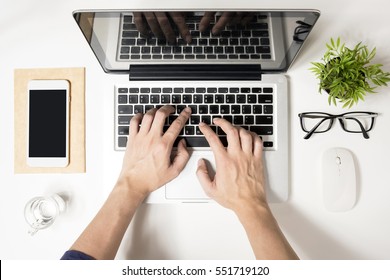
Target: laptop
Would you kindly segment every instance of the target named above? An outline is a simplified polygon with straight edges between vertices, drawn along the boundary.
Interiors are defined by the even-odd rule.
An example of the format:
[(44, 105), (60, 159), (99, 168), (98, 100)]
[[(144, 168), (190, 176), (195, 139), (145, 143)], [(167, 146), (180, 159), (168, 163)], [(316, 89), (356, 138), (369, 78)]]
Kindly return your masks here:
[[(222, 143), (227, 146), (226, 136), (220, 128), (213, 125), (212, 120), (216, 117), (224, 118), (236, 125), (257, 133), (263, 139), (267, 201), (273, 203), (287, 201), (289, 191), (289, 149), (288, 104), (289, 96), (287, 79), (284, 74), (289, 69), (319, 17), (321, 12), (314, 10), (270, 10), (220, 11), (174, 11), (84, 10), (74, 12), (74, 17), (105, 73), (124, 75), (126, 81), (120, 84), (113, 84), (113, 94), (115, 109), (113, 138), (115, 151), (124, 151), (126, 146), (130, 119), (137, 113), (144, 113), (149, 109), (169, 104), (175, 107), (176, 112), (167, 118), (164, 129), (168, 128), (180, 112), (187, 106), (191, 107), (193, 113), (178, 139), (185, 138), (191, 153), (191, 158), (183, 171), (177, 178), (150, 194), (146, 201), (150, 203), (207, 203), (211, 201), (204, 192), (195, 174), (199, 157), (209, 160), (211, 171), (216, 169), (213, 154), (198, 127), (200, 121), (210, 124), (212, 129), (218, 134)], [(174, 35), (167, 38), (160, 34), (153, 34), (166, 30), (166, 26), (156, 31), (155, 24), (163, 17)], [(178, 15), (185, 21), (185, 31), (191, 35), (191, 40), (181, 37), (183, 26), (179, 28), (176, 24)], [(207, 16), (206, 26), (200, 30), (201, 21)], [(214, 31), (215, 26), (219, 26), (217, 35)]]

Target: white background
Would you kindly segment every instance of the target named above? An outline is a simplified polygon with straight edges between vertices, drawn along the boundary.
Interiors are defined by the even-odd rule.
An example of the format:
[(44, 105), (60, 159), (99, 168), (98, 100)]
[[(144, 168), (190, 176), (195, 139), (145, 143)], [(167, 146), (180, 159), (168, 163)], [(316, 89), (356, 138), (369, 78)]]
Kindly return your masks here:
[[(317, 82), (308, 69), (311, 61), (318, 61), (325, 50), (325, 43), (332, 37), (341, 37), (350, 47), (361, 40), (370, 47), (377, 47), (376, 63), (383, 63), (385, 71), (390, 71), (389, 3), (385, 0), (311, 1), (307, 0), (239, 1), (173, 1), (121, 0), (107, 1), (0, 0), (0, 246), (0, 259), (58, 259), (71, 245), (98, 210), (113, 186), (120, 169), (123, 154), (113, 150), (113, 134), (114, 84), (126, 82), (127, 76), (110, 76), (103, 72), (72, 17), (72, 10), (88, 8), (290, 8), (318, 8), (322, 14), (302, 53), (288, 73), (290, 90), (290, 161), (291, 171), (290, 198), (287, 203), (271, 205), (274, 214), (288, 239), (300, 257), (304, 259), (390, 259), (390, 202), (389, 133), (390, 116), (389, 112), (390, 96), (388, 88), (381, 88), (378, 94), (369, 96), (353, 110), (375, 111), (380, 114), (368, 141), (359, 135), (345, 133), (338, 124), (328, 133), (304, 141), (297, 114), (305, 111), (346, 112), (340, 107), (328, 107), (327, 96), (317, 94)], [(14, 145), (13, 112), (13, 70), (17, 68), (48, 68), (52, 67), (86, 67), (86, 152), (87, 170), (86, 174), (15, 175), (13, 168)], [(214, 204), (202, 205), (143, 205), (139, 210), (123, 241), (117, 259), (252, 259), (253, 255), (244, 231), (232, 212)], [(353, 210), (343, 213), (332, 213), (325, 210), (322, 200), (320, 164), (322, 152), (331, 147), (346, 147), (354, 153), (357, 167), (358, 201)], [(70, 199), (68, 210), (51, 228), (37, 233), (34, 237), (29, 237), (23, 215), (24, 204), (32, 197), (53, 192), (65, 193)]]

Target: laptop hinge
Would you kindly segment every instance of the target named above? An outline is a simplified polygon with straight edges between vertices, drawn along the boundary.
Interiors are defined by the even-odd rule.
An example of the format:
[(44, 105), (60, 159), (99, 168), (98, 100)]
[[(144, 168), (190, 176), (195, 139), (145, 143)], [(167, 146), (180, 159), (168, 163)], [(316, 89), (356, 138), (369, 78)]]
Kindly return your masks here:
[(153, 65), (149, 64), (147, 65), (131, 65), (130, 68), (129, 80), (135, 81), (166, 80), (261, 80), (261, 65), (249, 64), (225, 64), (215, 65), (203, 64), (167, 65), (155, 64)]

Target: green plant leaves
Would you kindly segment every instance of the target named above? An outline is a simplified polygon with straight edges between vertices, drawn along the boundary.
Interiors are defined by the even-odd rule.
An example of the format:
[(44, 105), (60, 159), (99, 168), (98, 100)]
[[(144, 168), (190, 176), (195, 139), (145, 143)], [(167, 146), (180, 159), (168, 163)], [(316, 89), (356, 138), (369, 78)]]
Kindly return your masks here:
[(326, 91), (329, 93), (328, 103), (337, 105), (337, 99), (343, 104), (343, 108), (347, 107), (350, 108), (359, 101), (364, 101), (365, 93), (375, 93), (375, 89), (380, 86), (386, 86), (390, 81), (390, 73), (384, 71), (380, 68), (384, 65), (378, 64), (369, 64), (376, 54), (376, 48), (369, 51), (368, 47), (361, 42), (355, 45), (353, 49), (346, 48), (345, 43), (342, 44), (340, 37), (336, 39), (331, 38), (329, 43), (326, 44), (327, 49), (322, 59), (323, 62), (311, 62), (312, 66), (309, 70), (314, 73), (319, 82), (319, 92)]

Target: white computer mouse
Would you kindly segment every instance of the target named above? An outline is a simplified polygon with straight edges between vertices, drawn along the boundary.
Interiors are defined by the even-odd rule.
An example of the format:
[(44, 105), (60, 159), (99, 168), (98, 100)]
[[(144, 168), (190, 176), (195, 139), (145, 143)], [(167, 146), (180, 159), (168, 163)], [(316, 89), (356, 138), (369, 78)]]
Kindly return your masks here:
[(325, 151), (322, 158), (322, 177), (323, 195), (325, 207), (327, 210), (335, 212), (340, 212), (349, 210), (353, 208), (356, 202), (357, 191), (355, 165), (352, 153), (348, 150), (343, 148), (332, 148)]

